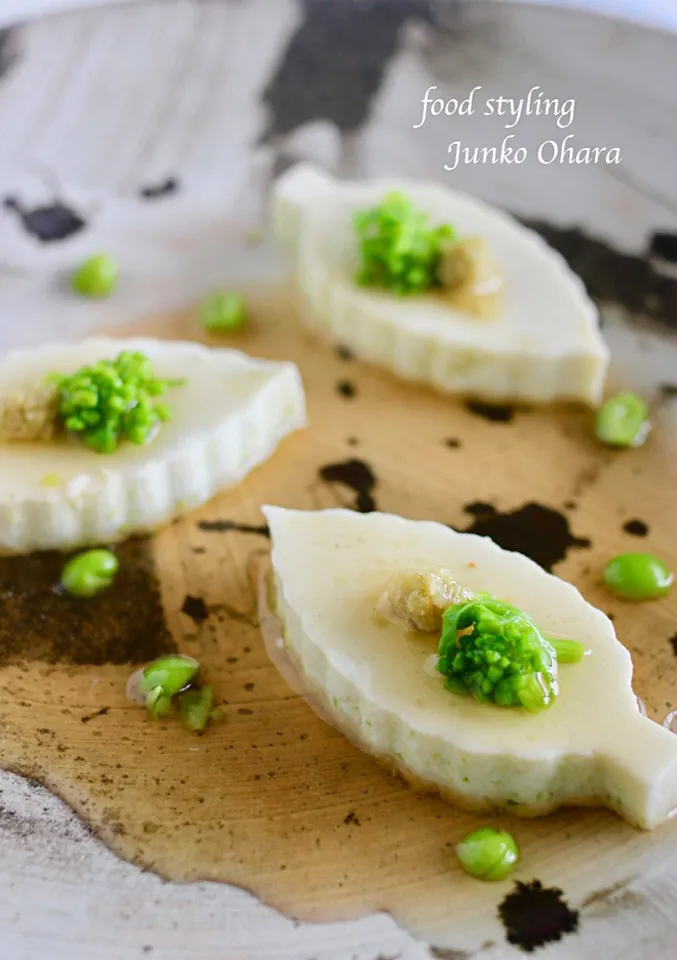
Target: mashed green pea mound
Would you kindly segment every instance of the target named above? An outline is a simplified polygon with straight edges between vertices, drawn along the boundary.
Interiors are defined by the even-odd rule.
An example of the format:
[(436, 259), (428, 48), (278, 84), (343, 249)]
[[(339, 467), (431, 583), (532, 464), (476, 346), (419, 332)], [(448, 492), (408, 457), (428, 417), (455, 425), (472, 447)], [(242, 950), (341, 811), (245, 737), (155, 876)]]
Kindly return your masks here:
[(447, 689), (456, 694), (469, 695), (482, 702), (489, 702), (504, 707), (520, 707), (532, 712), (538, 712), (551, 706), (558, 694), (558, 662), (576, 663), (582, 660), (586, 648), (577, 641), (546, 638), (526, 613), (488, 594), (478, 594), (473, 600), (448, 607), (443, 614), (443, 627), (438, 649), (437, 670), (445, 676)]
[(101, 454), (112, 454), (124, 440), (139, 445), (148, 443), (155, 435), (161, 424), (171, 419), (171, 411), (156, 400), (170, 388), (183, 385), (184, 380), (162, 380), (155, 377), (151, 360), (143, 353), (123, 350), (115, 360), (102, 360), (90, 366), (85, 366), (70, 375), (53, 375), (49, 378), (57, 393), (56, 415), (68, 432), (76, 436), (90, 449)]
[(441, 285), (438, 275), (443, 246), (455, 238), (455, 230), (448, 224), (430, 227), (428, 213), (416, 209), (409, 198), (399, 191), (387, 195), (381, 204), (356, 214), (353, 222), (358, 236), (360, 265), (355, 279), (358, 285), (388, 289), (399, 295), (413, 295)]

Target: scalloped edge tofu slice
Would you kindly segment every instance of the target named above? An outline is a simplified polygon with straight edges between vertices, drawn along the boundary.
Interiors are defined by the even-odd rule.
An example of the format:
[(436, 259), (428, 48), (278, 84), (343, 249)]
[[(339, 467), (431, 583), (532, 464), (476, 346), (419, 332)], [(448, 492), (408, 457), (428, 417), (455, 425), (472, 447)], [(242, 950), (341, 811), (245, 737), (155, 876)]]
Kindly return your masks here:
[[(677, 736), (640, 713), (632, 687), (632, 662), (607, 616), (586, 602), (574, 586), (546, 572), (523, 555), (501, 549), (490, 538), (456, 532), (440, 524), (375, 513), (364, 515), (341, 509), (305, 512), (269, 506), (263, 508), (271, 530), (276, 612), (282, 623), (285, 645), (311, 694), (336, 726), (363, 749), (413, 781), (462, 806), (485, 811), (503, 807), (522, 815), (537, 816), (563, 805), (606, 805), (634, 825), (651, 830), (677, 806)], [(487, 591), (527, 611), (546, 634), (581, 640), (589, 651), (581, 664), (559, 665), (560, 692), (553, 706), (538, 714), (484, 703), (446, 691), (443, 678), (429, 666), (437, 648), (437, 636), (411, 632), (374, 616), (379, 596), (392, 575), (443, 566), (470, 592)]]
[[(292, 255), (294, 280), (306, 326), (347, 347), (363, 359), (388, 368), (402, 378), (431, 384), (442, 390), (492, 400), (523, 400), (540, 403), (571, 399), (595, 406), (601, 397), (610, 355), (599, 329), (599, 314), (580, 280), (561, 257), (542, 238), (499, 209), (437, 183), (412, 180), (336, 181), (312, 165), (299, 163), (276, 182), (273, 201), (273, 228), (279, 240)], [(452, 301), (436, 293), (404, 297), (355, 285), (358, 241), (353, 224), (354, 213), (381, 203), (388, 191), (401, 190), (431, 216), (431, 223), (451, 223), (462, 236), (482, 237), (498, 264), (504, 280), (499, 312), (491, 319), (479, 318), (454, 307)]]
[(268, 459), (284, 436), (305, 425), (305, 400), (299, 372), (293, 364), (253, 359), (236, 350), (206, 347), (192, 342), (133, 339), (90, 338), (79, 342), (54, 344), (9, 354), (0, 361), (0, 389), (4, 395), (43, 385), (49, 372), (69, 373), (101, 358), (114, 358), (121, 350), (138, 350), (150, 356), (159, 378), (187, 378), (185, 386), (167, 391), (166, 400), (174, 416), (145, 447), (124, 443), (111, 455), (96, 454), (77, 441), (52, 443), (0, 442), (0, 553), (24, 553), (41, 549), (69, 549), (92, 544), (113, 542), (132, 534), (148, 531), (209, 500), (216, 492), (239, 482), (256, 466)]

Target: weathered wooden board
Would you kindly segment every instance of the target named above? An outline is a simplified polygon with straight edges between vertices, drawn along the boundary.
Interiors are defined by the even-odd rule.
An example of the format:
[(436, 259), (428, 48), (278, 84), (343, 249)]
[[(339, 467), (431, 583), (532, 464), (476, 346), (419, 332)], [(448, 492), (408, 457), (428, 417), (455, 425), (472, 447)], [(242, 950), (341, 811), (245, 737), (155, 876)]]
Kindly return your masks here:
[[(379, 509), (478, 530), (531, 555), (580, 587), (587, 598), (612, 614), (636, 665), (636, 690), (659, 723), (677, 703), (677, 600), (635, 607), (610, 599), (598, 584), (601, 567), (617, 551), (645, 546), (677, 564), (675, 401), (663, 387), (677, 381), (674, 288), (644, 259), (630, 261), (614, 248), (640, 251), (650, 230), (676, 228), (669, 173), (675, 134), (667, 127), (676, 40), (590, 18), (481, 4), (431, 34), (429, 5), (383, 3), (378, 21), (360, 21), (379, 69), (367, 90), (355, 84), (329, 108), (322, 76), (300, 73), (305, 42), (321, 46), (327, 30), (330, 88), (345, 82), (341, 25), (315, 6), (249, 1), (196, 5), (187, 1), (69, 16), (21, 30), (22, 56), (0, 87), (1, 183), (14, 202), (0, 217), (0, 330), (4, 347), (106, 326), (178, 338), (200, 336), (187, 302), (215, 283), (234, 283), (246, 290), (252, 318), (248, 332), (225, 341), (258, 356), (293, 359), (302, 370), (311, 422), (241, 485), (151, 538), (122, 547), (123, 571), (114, 590), (83, 606), (52, 594), (59, 557), (0, 562), (0, 763), (58, 793), (119, 855), (172, 880), (216, 880), (244, 887), (289, 917), (322, 923), (295, 927), (230, 885), (159, 886), (147, 873), (115, 862), (50, 800), (10, 776), (4, 780), (0, 888), (12, 907), (0, 920), (12, 956), (98, 958), (150, 954), (165, 957), (404, 957), (449, 956), (508, 957), (514, 954), (496, 910), (514, 885), (482, 886), (456, 871), (450, 847), (477, 819), (415, 793), (362, 756), (289, 689), (267, 657), (256, 621), (254, 563), (267, 548), (258, 505), (268, 502), (311, 509), (372, 498)], [(398, 381), (301, 332), (269, 244), (254, 246), (247, 232), (263, 209), (270, 162), (296, 151), (367, 174), (394, 170), (442, 177), (448, 130), (419, 123), (421, 95), (434, 83), (454, 97), (482, 82), (496, 94), (523, 95), (533, 83), (579, 100), (576, 134), (589, 142), (622, 142), (627, 158), (623, 168), (458, 168), (453, 181), (547, 224), (549, 237), (567, 249), (593, 290), (606, 298), (605, 329), (614, 352), (614, 381), (644, 390), (654, 403), (655, 432), (644, 450), (611, 455), (594, 443), (591, 413), (575, 409), (486, 411)], [(570, 811), (537, 821), (512, 823), (525, 855), (517, 877), (563, 893), (524, 894), (521, 946), (562, 933), (546, 957), (670, 957), (674, 933), (676, 827), (671, 823), (645, 836), (602, 811)], [(199, 657), (223, 704), (224, 721), (199, 739), (184, 735), (176, 722), (153, 727), (123, 696), (130, 661), (142, 661), (174, 645)], [(61, 284), (62, 272), (86, 252), (113, 249), (125, 268), (120, 292), (106, 304), (77, 304)], [(46, 213), (47, 226), (88, 222), (62, 241), (47, 240), (35, 210), (55, 203), (32, 172), (37, 159), (60, 179), (62, 211)], [(137, 190), (175, 176), (180, 189), (150, 202)], [(462, 136), (499, 142), (503, 134), (480, 117)], [(519, 135), (530, 144), (549, 135), (525, 121)], [(276, 134), (263, 150), (254, 146), (265, 128)], [(586, 234), (565, 234), (568, 224), (583, 225)]]

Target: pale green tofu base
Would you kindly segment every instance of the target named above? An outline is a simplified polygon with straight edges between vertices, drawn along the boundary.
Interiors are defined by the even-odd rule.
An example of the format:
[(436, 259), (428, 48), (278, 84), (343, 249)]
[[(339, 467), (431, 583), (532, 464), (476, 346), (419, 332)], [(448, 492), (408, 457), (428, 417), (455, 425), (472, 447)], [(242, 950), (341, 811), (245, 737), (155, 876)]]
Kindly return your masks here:
[[(594, 406), (601, 397), (610, 355), (599, 330), (598, 313), (579, 278), (570, 270), (564, 259), (537, 235), (500, 210), (440, 184), (408, 180), (364, 182), (336, 181), (309, 164), (298, 164), (276, 182), (272, 217), (277, 237), (290, 251), (301, 313), (308, 327), (353, 350), (360, 358), (386, 367), (404, 379), (429, 383), (442, 390), (494, 400), (524, 400), (540, 403), (574, 399)], [(462, 236), (481, 236), (496, 260), (503, 279), (500, 310), (488, 320), (463, 312), (437, 292), (407, 297), (356, 285), (358, 238), (352, 221), (355, 213), (379, 204), (392, 189), (405, 192), (420, 209), (429, 212), (432, 223), (451, 223)]]
[[(628, 651), (617, 641), (610, 619), (586, 602), (573, 586), (549, 574), (520, 554), (504, 551), (487, 538), (455, 532), (437, 523), (410, 521), (384, 514), (363, 515), (341, 510), (300, 512), (268, 507), (264, 509), (271, 528), (277, 611), (283, 625), (285, 642), (309, 690), (320, 699), (332, 722), (364, 749), (416, 782), (466, 807), (480, 809), (511, 808), (524, 815), (539, 815), (564, 804), (608, 805), (633, 825), (651, 830), (677, 806), (677, 737), (640, 713), (631, 685), (632, 665)], [(407, 632), (374, 616), (374, 606), (385, 584), (394, 573), (440, 566), (452, 570), (459, 582), (472, 591), (486, 590), (529, 612), (545, 633), (580, 640), (591, 651), (581, 664), (560, 666), (560, 694), (552, 708), (538, 714), (486, 704), (450, 693), (429, 664), (437, 646), (435, 637)]]
[(0, 443), (0, 553), (24, 553), (39, 549), (67, 549), (89, 544), (113, 542), (137, 532), (148, 531), (208, 500), (214, 493), (241, 480), (254, 467), (269, 457), (283, 437), (305, 423), (305, 400), (298, 369), (292, 364), (252, 359), (235, 350), (207, 348), (196, 343), (144, 339), (118, 340), (99, 338), (11, 353), (0, 364), (0, 389), (9, 393), (31, 385), (42, 385), (50, 372), (68, 373), (100, 359), (113, 359), (122, 349), (137, 350), (149, 355), (159, 378), (186, 380), (185, 385), (168, 391), (163, 398), (174, 415), (147, 445), (122, 444), (113, 455), (96, 454), (78, 441), (45, 443)]

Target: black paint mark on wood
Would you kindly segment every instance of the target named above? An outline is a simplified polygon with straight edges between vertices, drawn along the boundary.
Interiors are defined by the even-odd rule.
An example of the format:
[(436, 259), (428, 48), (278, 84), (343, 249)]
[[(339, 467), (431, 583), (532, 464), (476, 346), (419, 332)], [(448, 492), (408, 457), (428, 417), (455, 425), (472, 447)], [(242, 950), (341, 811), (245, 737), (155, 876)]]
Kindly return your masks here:
[(515, 890), (506, 896), (499, 906), (499, 916), (505, 928), (508, 941), (529, 953), (548, 943), (559, 940), (563, 935), (573, 933), (579, 928), (579, 912), (571, 909), (563, 898), (562, 890), (555, 888), (545, 888), (538, 879), (528, 883), (516, 882)]
[(378, 481), (370, 465), (363, 460), (357, 459), (350, 459), (345, 461), (325, 465), (318, 470), (320, 478), (327, 483), (338, 483), (348, 487), (356, 494), (354, 509), (362, 513), (369, 513), (378, 509), (372, 493)]
[[(535, 502), (530, 502), (515, 510), (504, 513), (497, 512), (491, 506), (492, 513), (478, 513), (474, 521), (465, 531), (472, 533), (488, 536), (504, 549), (521, 552), (550, 572), (555, 564), (564, 559), (570, 548), (586, 548), (590, 546), (590, 539), (576, 537), (572, 534), (566, 517), (558, 511)], [(479, 510), (479, 505), (471, 505), (475, 510)]]
[(623, 525), (623, 530), (627, 533), (635, 536), (644, 537), (648, 535), (649, 529), (647, 525), (642, 521), (638, 519), (631, 519)]
[(483, 501), (473, 501), (463, 506), (463, 511), (476, 518), (488, 518), (496, 515), (498, 510), (490, 503)]
[(474, 400), (468, 400), (465, 405), (469, 411), (474, 414), (496, 423), (511, 423), (517, 408), (511, 405), (499, 404), (492, 403)]
[(399, 0), (389, 3), (365, 3), (360, 0), (342, 0), (338, 4), (323, 0), (302, 0), (303, 19), (289, 41), (275, 70), (262, 93), (262, 100), (268, 115), (267, 124), (258, 143), (270, 143), (312, 122), (327, 121), (337, 126), (341, 133), (358, 131), (368, 119), (372, 102), (380, 89), (390, 61), (398, 49), (402, 29), (409, 22), (433, 23), (430, 0)]
[(590, 236), (578, 228), (563, 228), (544, 221), (527, 219), (522, 221), (527, 226), (535, 230), (553, 247), (560, 252), (574, 272), (582, 279), (591, 297), (598, 301), (618, 304), (632, 313), (644, 315), (669, 328), (677, 329), (677, 281), (657, 270), (649, 258), (623, 253), (599, 239)]
[(670, 384), (666, 383), (661, 385), (659, 389), (661, 394), (663, 398), (669, 399), (673, 398), (677, 396), (677, 384)]
[(7, 76), (19, 62), (20, 56), (19, 44), (18, 40), (19, 36), (19, 31), (15, 28), (11, 28), (0, 29), (0, 80)]
[(132, 540), (115, 548), (120, 564), (114, 587), (86, 600), (58, 593), (52, 588), (58, 582), (67, 557), (59, 553), (38, 553), (25, 557), (0, 557), (0, 664), (25, 661), (87, 665), (146, 663), (165, 653), (176, 652), (176, 646), (166, 625), (158, 581), (148, 540)]
[(200, 521), (197, 525), (199, 529), (205, 532), (226, 532), (233, 531), (250, 534), (259, 535), (270, 538), (270, 532), (267, 525), (255, 525), (243, 524), (228, 520), (216, 520), (214, 521)]
[(91, 714), (81, 717), (81, 722), (86, 723), (97, 717), (107, 715), (110, 709), (109, 707), (103, 707), (95, 712)]
[(158, 199), (176, 194), (180, 188), (180, 183), (177, 177), (171, 176), (155, 184), (140, 187), (139, 194), (143, 199)]
[(461, 441), (456, 438), (447, 438), (444, 442), (445, 446), (451, 449), (457, 449), (461, 447)]
[(347, 399), (351, 399), (355, 398), (357, 394), (357, 390), (353, 382), (344, 379), (337, 384), (337, 391), (339, 395)]
[(360, 826), (361, 824), (359, 819), (354, 811), (350, 811), (343, 820), (344, 824), (348, 825), (352, 824), (356, 826)]
[(669, 232), (656, 232), (651, 235), (649, 246), (649, 256), (664, 260), (671, 263), (677, 263), (677, 234)]
[(677, 655), (677, 633), (675, 633), (670, 639), (669, 641), (672, 647), (673, 651), (676, 657)]
[(342, 345), (336, 346), (336, 354), (339, 359), (346, 362), (350, 361), (354, 359), (354, 353), (347, 347)]
[(204, 622), (209, 616), (209, 610), (205, 601), (202, 597), (198, 597), (187, 594), (184, 599), (181, 611), (193, 620), (198, 626)]
[(34, 207), (30, 209), (23, 206), (17, 198), (10, 196), (3, 200), (4, 208), (17, 214), (26, 232), (42, 243), (47, 243), (64, 240), (83, 230), (87, 225), (87, 221), (76, 211), (59, 201), (45, 206)]

